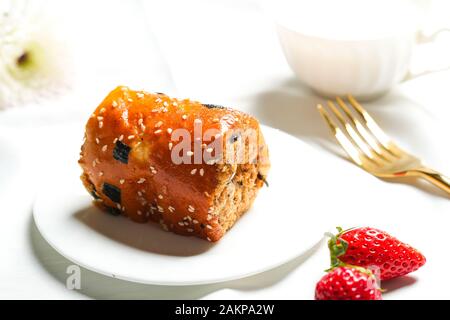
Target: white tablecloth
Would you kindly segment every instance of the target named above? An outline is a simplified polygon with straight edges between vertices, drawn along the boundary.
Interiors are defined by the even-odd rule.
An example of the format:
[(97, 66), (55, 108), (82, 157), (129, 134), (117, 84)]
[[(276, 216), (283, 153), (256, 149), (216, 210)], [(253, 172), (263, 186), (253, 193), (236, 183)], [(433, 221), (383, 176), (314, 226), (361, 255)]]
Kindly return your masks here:
[[(255, 115), (262, 123), (279, 128), (305, 141), (327, 156), (332, 152), (341, 153), (315, 110), (315, 104), (322, 100), (298, 82), (286, 64), (269, 16), (253, 1), (171, 1), (140, 2), (124, 1), (91, 1), (85, 4), (64, 2), (70, 12), (67, 23), (76, 55), (77, 79), (73, 92), (37, 108), (30, 108), (30, 117), (19, 118), (14, 110), (0, 114), (0, 134), (16, 138), (21, 158), (17, 163), (19, 174), (0, 195), (3, 222), (0, 226), (0, 298), (37, 298), (83, 299), (87, 298), (190, 299), (312, 299), (316, 281), (321, 277), (328, 263), (326, 246), (322, 243), (308, 254), (278, 268), (252, 277), (230, 282), (211, 285), (176, 287), (144, 285), (114, 279), (83, 269), (81, 290), (68, 290), (65, 285), (67, 277), (66, 268), (72, 263), (53, 250), (36, 230), (31, 211), (33, 193), (40, 183), (32, 180), (46, 165), (35, 156), (40, 150), (39, 138), (49, 132), (47, 125), (58, 122), (82, 120), (109, 89), (120, 83), (198, 99), (206, 102), (230, 105)], [(348, 198), (336, 204), (336, 218), (324, 226), (324, 230), (337, 222), (347, 227), (367, 224), (386, 229), (421, 249), (428, 258), (427, 266), (410, 276), (383, 284), (387, 290), (384, 299), (448, 299), (449, 278), (442, 276), (450, 263), (446, 237), (450, 223), (450, 199), (426, 185), (413, 186), (379, 181), (376, 188), (366, 187), (364, 183), (374, 178), (357, 169), (343, 158), (336, 157), (336, 166), (356, 177), (351, 185), (342, 180), (342, 187), (349, 189)], [(381, 99), (365, 105), (386, 131), (407, 148), (420, 155), (435, 167), (450, 174), (449, 122), (450, 116), (450, 72), (442, 72), (403, 84)], [(322, 214), (311, 207), (309, 212), (302, 212), (305, 216)], [(56, 111), (43, 113), (42, 117), (35, 117), (39, 110)], [(396, 203), (397, 194), (408, 201)], [(101, 8), (108, 8), (107, 14), (97, 14)]]

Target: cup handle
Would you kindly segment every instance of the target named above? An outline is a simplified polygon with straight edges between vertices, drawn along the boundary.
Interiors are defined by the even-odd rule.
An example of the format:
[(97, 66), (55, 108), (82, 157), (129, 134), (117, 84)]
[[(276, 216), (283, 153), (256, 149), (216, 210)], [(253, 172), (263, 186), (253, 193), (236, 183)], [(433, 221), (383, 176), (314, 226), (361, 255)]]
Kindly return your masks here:
[[(434, 42), (437, 37), (442, 33), (446, 32), (450, 32), (450, 28), (443, 28), (436, 31), (430, 35), (425, 35), (422, 31), (418, 31), (416, 37), (416, 44), (420, 45), (429, 43)], [(410, 69), (402, 81), (403, 82), (417, 78), (426, 75), (433, 73), (438, 72), (449, 70), (450, 70), (450, 63), (448, 66), (434, 69), (429, 69), (416, 73), (412, 73)]]

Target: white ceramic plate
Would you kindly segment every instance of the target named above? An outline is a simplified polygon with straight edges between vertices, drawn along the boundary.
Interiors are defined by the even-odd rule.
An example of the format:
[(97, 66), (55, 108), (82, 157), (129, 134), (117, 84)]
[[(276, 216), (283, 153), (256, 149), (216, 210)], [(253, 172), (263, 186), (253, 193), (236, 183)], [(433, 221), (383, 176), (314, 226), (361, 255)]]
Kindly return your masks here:
[[(216, 245), (193, 237), (185, 237), (162, 231), (158, 225), (134, 223), (122, 217), (115, 217), (102, 213), (91, 205), (91, 198), (83, 188), (79, 179), (80, 170), (76, 162), (81, 136), (79, 129), (71, 138), (65, 130), (64, 143), (59, 143), (58, 154), (62, 156), (57, 160), (53, 157), (51, 174), (38, 193), (34, 207), (34, 216), (37, 227), (52, 247), (65, 257), (84, 267), (109, 276), (136, 282), (166, 285), (186, 285), (212, 283), (236, 279), (262, 272), (280, 265), (304, 253), (321, 240), (323, 234), (330, 226), (325, 223), (322, 216), (310, 212), (311, 208), (327, 212), (321, 205), (320, 195), (323, 187), (311, 168), (322, 165), (312, 149), (294, 137), (272, 128), (264, 127), (263, 129), (271, 154), (272, 167), (269, 177), (270, 186), (262, 189), (252, 208)], [(297, 165), (298, 159), (302, 159), (302, 166)]]

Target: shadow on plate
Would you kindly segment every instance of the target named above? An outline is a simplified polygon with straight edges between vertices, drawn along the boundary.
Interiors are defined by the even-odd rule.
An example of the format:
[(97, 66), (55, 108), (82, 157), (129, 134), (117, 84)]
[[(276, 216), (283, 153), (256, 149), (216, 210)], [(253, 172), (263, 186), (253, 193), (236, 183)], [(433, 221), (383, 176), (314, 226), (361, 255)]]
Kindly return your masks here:
[[(283, 265), (260, 274), (237, 280), (215, 284), (188, 286), (165, 286), (141, 284), (113, 278), (99, 274), (81, 267), (81, 289), (75, 291), (82, 296), (98, 299), (198, 299), (206, 296), (214, 292), (224, 289), (231, 289), (243, 291), (251, 291), (266, 288), (274, 285), (282, 280), (299, 267), (311, 256), (315, 253), (323, 241), (321, 241), (314, 247), (304, 254)], [(40, 265), (58, 281), (66, 289), (66, 282), (69, 276), (66, 269), (74, 263), (66, 259), (51, 247), (40, 234), (35, 224), (34, 220), (31, 215), (29, 226), (29, 237), (30, 245), (35, 256)]]
[(337, 147), (328, 129), (324, 124), (316, 108), (317, 102), (323, 102), (323, 98), (319, 97), (310, 90), (304, 87), (294, 78), (274, 85), (273, 88), (262, 93), (253, 98), (254, 104), (251, 110), (252, 114), (259, 119), (262, 123), (282, 130), (305, 141), (310, 144), (332, 152), (336, 154), (343, 155)]
[(137, 223), (121, 216), (113, 216), (105, 213), (93, 206), (89, 206), (73, 214), (75, 219), (94, 231), (120, 244), (151, 253), (173, 256), (187, 257), (202, 254), (215, 245), (211, 243), (194, 237), (180, 236), (170, 232), (163, 231), (160, 226), (153, 222), (145, 223)]

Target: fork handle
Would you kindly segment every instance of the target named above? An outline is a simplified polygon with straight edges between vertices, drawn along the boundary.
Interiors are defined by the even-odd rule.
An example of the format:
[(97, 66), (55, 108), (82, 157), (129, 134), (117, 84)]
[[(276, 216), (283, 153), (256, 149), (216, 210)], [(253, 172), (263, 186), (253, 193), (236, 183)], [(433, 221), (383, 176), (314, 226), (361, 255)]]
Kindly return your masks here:
[(442, 174), (434, 170), (429, 168), (423, 167), (412, 171), (416, 174), (416, 175), (423, 178), (427, 180), (436, 186), (450, 194), (450, 178), (445, 176)]

